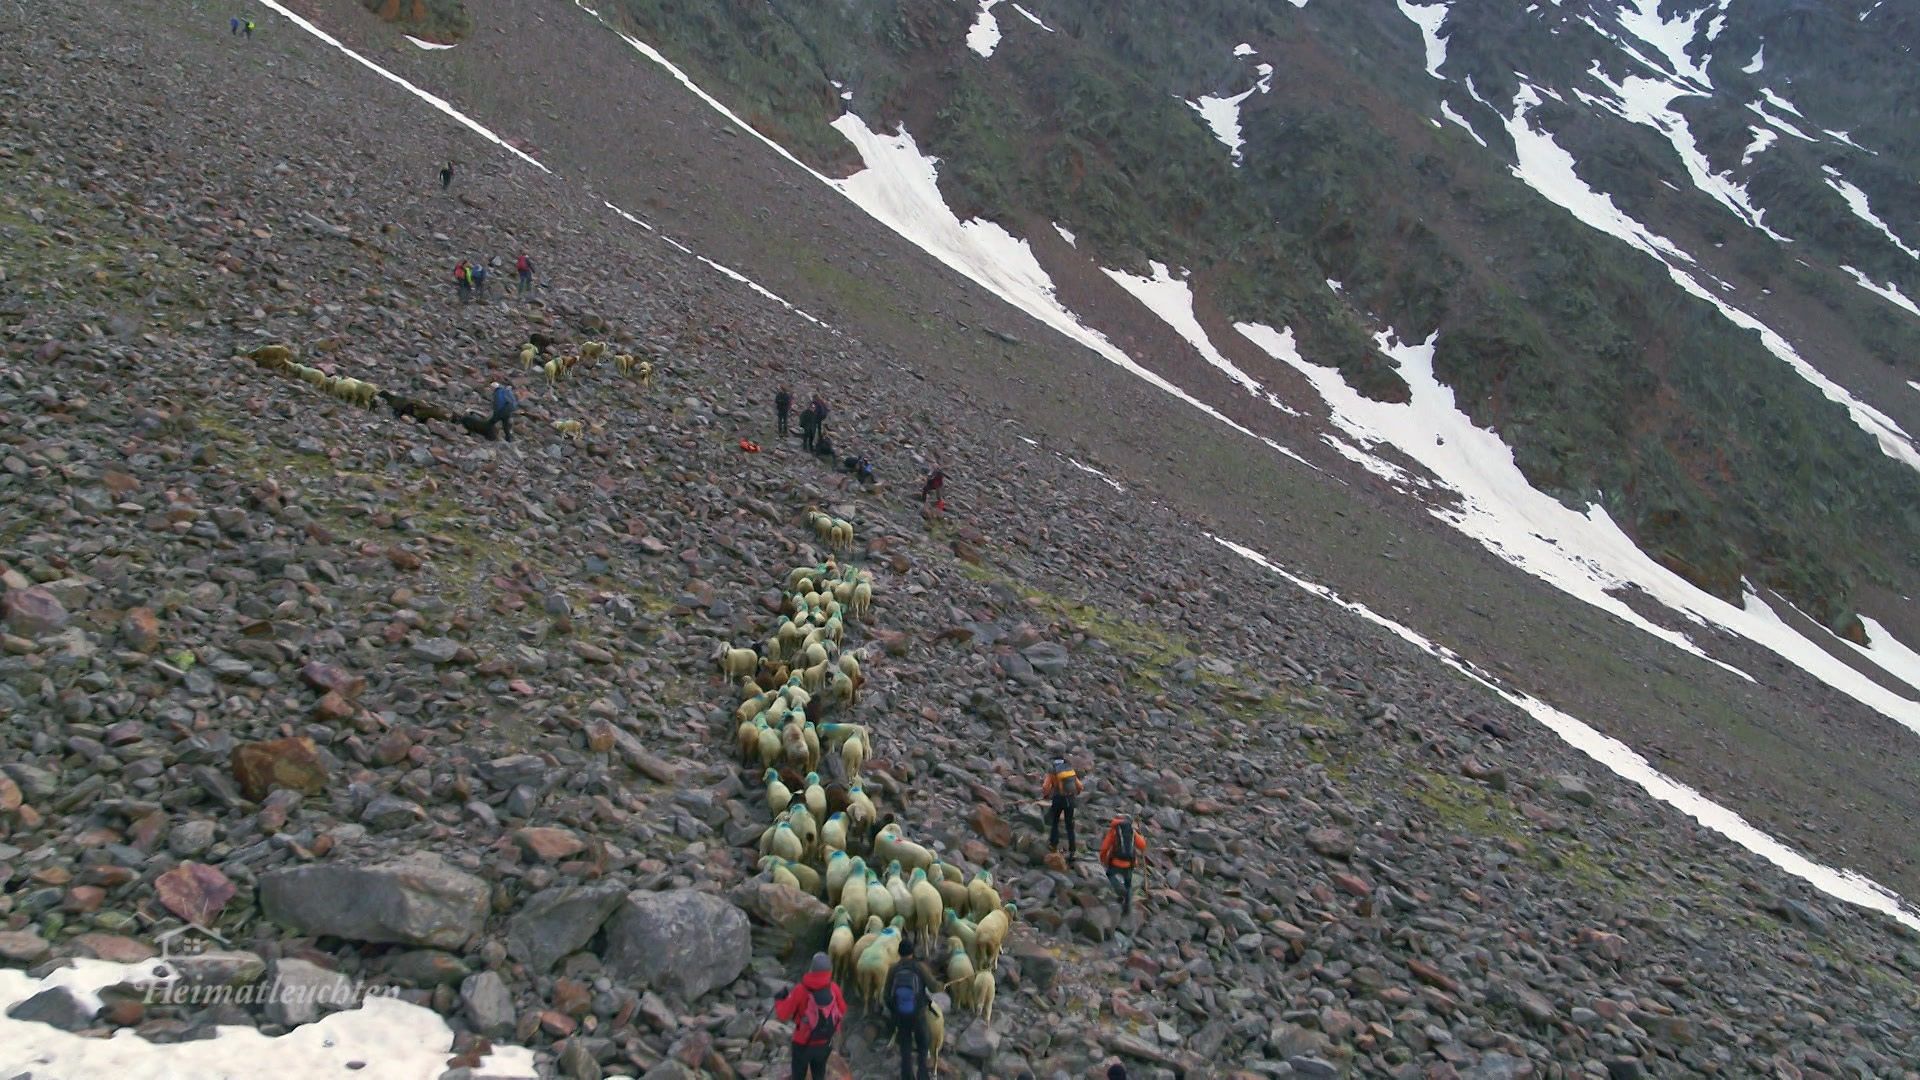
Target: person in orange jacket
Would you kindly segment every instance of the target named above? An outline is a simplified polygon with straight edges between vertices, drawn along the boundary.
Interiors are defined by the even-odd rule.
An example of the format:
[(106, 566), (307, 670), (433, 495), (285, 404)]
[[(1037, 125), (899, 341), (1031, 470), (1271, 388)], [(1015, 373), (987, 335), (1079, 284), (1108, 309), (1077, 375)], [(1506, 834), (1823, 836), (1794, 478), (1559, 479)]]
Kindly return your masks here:
[(792, 1044), (792, 1080), (804, 1080), (811, 1074), (812, 1080), (825, 1080), (833, 1042), (847, 1014), (847, 1004), (840, 988), (832, 980), (830, 960), (826, 953), (815, 953), (806, 976), (775, 1006), (774, 1014), (779, 1020), (796, 1022)]
[(1118, 813), (1113, 818), (1101, 844), (1100, 857), (1108, 879), (1119, 896), (1122, 918), (1130, 914), (1133, 870), (1136, 865), (1145, 858), (1147, 846), (1144, 836), (1140, 835), (1127, 815)]
[(1065, 824), (1068, 858), (1072, 860), (1077, 850), (1077, 840), (1074, 820), (1074, 812), (1078, 796), (1083, 793), (1083, 785), (1074, 770), (1069, 768), (1065, 758), (1056, 758), (1043, 783), (1042, 798), (1048, 801), (1046, 817), (1049, 828), (1049, 851), (1058, 851), (1062, 818)]

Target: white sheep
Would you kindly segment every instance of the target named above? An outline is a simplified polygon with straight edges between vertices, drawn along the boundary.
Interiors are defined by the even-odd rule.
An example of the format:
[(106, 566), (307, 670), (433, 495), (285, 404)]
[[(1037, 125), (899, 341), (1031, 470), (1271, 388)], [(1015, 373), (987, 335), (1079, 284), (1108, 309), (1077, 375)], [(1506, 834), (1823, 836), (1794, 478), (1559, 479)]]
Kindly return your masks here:
[(578, 441), (584, 429), (583, 423), (576, 419), (554, 421), (552, 425), (555, 431), (574, 441)]
[(579, 357), (581, 361), (588, 362), (597, 359), (605, 353), (606, 347), (605, 342), (591, 341), (582, 344), (579, 351)]
[(718, 659), (723, 672), (729, 678), (741, 678), (752, 677), (759, 665), (759, 655), (751, 648), (723, 648)]
[(871, 608), (872, 592), (871, 585), (864, 580), (855, 584), (850, 604), (851, 615), (856, 619), (864, 620), (869, 615)]
[(523, 368), (532, 369), (538, 361), (539, 349), (530, 342), (523, 345), (519, 353), (519, 358)]

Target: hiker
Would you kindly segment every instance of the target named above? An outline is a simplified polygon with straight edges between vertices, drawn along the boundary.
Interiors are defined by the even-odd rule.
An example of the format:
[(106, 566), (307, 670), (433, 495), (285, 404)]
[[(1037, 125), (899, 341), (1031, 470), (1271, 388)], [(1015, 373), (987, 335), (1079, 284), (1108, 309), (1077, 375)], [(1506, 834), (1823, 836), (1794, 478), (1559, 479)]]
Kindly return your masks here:
[(825, 457), (830, 465), (836, 461), (833, 443), (823, 428), (817, 432), (814, 442), (814, 454)]
[(1069, 768), (1065, 758), (1055, 758), (1043, 784), (1042, 798), (1049, 800), (1046, 816), (1049, 828), (1049, 852), (1059, 851), (1060, 827), (1064, 818), (1067, 839), (1067, 855), (1070, 860), (1076, 856), (1077, 848), (1074, 814), (1077, 798), (1085, 788), (1074, 770)]
[(875, 480), (874, 470), (868, 459), (863, 455), (849, 455), (842, 461), (845, 467), (855, 478), (865, 485), (871, 486)]
[(931, 999), (931, 981), (925, 969), (915, 958), (915, 948), (911, 937), (901, 940), (898, 961), (886, 978), (884, 997), (900, 1052), (900, 1075), (902, 1080), (927, 1080), (930, 1039), (927, 1012)]
[(470, 268), (470, 276), (475, 293), (481, 300), (485, 300), (485, 288), (487, 269), (484, 264), (476, 264)]
[(454, 165), (450, 160), (440, 171), (443, 190), (449, 189), (453, 175)]
[(823, 428), (828, 418), (829, 412), (828, 405), (817, 391), (810, 402), (810, 407), (814, 410), (817, 424)]
[(944, 483), (944, 472), (937, 462), (927, 475), (920, 496), (920, 501), (924, 504), (929, 494), (933, 494), (936, 499), (936, 507), (944, 507), (944, 500), (942, 491)]
[(250, 39), (255, 28), (255, 22), (251, 19), (247, 19), (244, 24), (244, 29), (246, 37)]
[(777, 420), (777, 432), (780, 437), (787, 437), (789, 433), (789, 418), (792, 402), (792, 395), (785, 387), (781, 387), (776, 393), (774, 400)]
[(533, 263), (526, 254), (522, 252), (516, 263), (520, 294), (525, 295), (530, 291), (533, 271)]
[(241, 28), (241, 21), (238, 16), (230, 18), (230, 34), (234, 36), (238, 36)]
[(493, 411), (488, 423), (488, 438), (493, 438), (493, 431), (496, 425), (510, 444), (512, 440), (510, 419), (519, 406), (511, 386), (496, 381), (492, 385), (492, 403)]
[(1100, 848), (1100, 859), (1106, 870), (1106, 875), (1119, 897), (1122, 918), (1130, 914), (1133, 870), (1138, 861), (1144, 859), (1147, 844), (1144, 837), (1138, 834), (1130, 818), (1124, 814), (1116, 814), (1111, 821)]
[(813, 1080), (825, 1080), (833, 1041), (847, 1013), (847, 1006), (841, 990), (832, 980), (830, 958), (824, 953), (815, 953), (806, 976), (775, 1006), (774, 1013), (779, 1020), (795, 1022), (792, 1044), (792, 1080), (804, 1080), (810, 1073)]
[(820, 418), (813, 406), (809, 405), (800, 415), (803, 448), (809, 452), (813, 451), (820, 426)]
[(463, 259), (455, 266), (454, 275), (461, 303), (471, 302), (472, 280), (470, 270), (467, 262)]

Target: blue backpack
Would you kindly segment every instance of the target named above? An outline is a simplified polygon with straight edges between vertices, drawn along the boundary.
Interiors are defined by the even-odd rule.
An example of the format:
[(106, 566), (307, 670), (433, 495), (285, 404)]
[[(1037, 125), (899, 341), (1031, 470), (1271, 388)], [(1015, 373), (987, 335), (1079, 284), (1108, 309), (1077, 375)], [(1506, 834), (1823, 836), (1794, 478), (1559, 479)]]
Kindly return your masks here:
[(494, 391), (494, 409), (503, 415), (511, 415), (517, 408), (517, 400), (510, 388), (502, 385)]
[(889, 999), (894, 1016), (904, 1018), (913, 1016), (920, 1011), (924, 987), (922, 978), (917, 970), (910, 964), (902, 967), (893, 977), (889, 990)]

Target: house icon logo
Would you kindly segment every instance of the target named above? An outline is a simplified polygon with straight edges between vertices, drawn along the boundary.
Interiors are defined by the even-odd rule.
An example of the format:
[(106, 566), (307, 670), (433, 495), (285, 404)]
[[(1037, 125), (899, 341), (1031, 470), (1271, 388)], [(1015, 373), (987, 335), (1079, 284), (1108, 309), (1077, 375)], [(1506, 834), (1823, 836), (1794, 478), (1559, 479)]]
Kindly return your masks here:
[(157, 960), (158, 970), (169, 976), (176, 974), (173, 961), (195, 957), (210, 951), (223, 951), (230, 948), (230, 941), (216, 931), (194, 924), (187, 924), (158, 934), (154, 940), (159, 949)]

